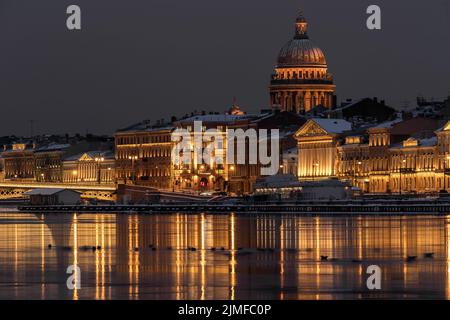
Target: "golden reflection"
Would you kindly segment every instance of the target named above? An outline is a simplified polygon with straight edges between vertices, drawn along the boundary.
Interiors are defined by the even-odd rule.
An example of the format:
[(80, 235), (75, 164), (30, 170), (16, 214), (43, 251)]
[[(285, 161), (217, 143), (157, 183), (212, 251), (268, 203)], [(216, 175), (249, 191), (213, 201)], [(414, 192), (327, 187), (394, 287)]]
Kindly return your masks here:
[(447, 273), (447, 286), (446, 290), (447, 294), (447, 299), (450, 299), (450, 243), (450, 218), (447, 218), (445, 226), (445, 235), (446, 253)]
[(132, 216), (128, 216), (128, 232), (126, 236), (127, 236), (128, 249), (128, 262), (127, 260), (129, 279), (129, 295), (130, 299), (132, 299), (134, 294), (133, 289), (133, 249), (133, 237), (132, 239), (133, 229)]
[[(96, 297), (95, 297), (97, 300), (101, 299), (100, 295), (100, 291), (101, 285), (99, 279), (99, 271), (100, 267), (99, 260), (99, 252), (97, 249), (95, 252), (95, 269), (96, 289)], [(97, 248), (99, 245), (99, 233), (98, 229), (99, 227), (98, 220), (99, 216), (95, 216), (95, 247)]]
[(201, 267), (201, 294), (200, 299), (203, 300), (205, 299), (205, 281), (206, 283), (205, 276), (206, 255), (205, 248), (205, 215), (203, 212), (200, 217), (201, 217), (201, 253), (200, 251), (201, 257), (200, 263)]
[(140, 260), (139, 249), (143, 249), (144, 248), (139, 248), (139, 235), (140, 237), (139, 230), (139, 225), (138, 216), (136, 215), (134, 216), (135, 236), (135, 245), (137, 249), (137, 251), (135, 251), (134, 258), (135, 259), (134, 263), (133, 263), (135, 267), (134, 274), (134, 282), (135, 286), (134, 293), (136, 298), (138, 297), (139, 291), (139, 280)]
[(235, 231), (235, 214), (233, 211), (230, 215), (230, 231), (231, 243), (230, 264), (231, 268), (230, 275), (230, 300), (235, 300), (235, 296), (236, 276), (236, 257), (235, 236), (236, 238)]
[(81, 277), (82, 276), (78, 274), (78, 223), (77, 216), (75, 213), (73, 216), (73, 245), (74, 243), (73, 253), (74, 279), (73, 300), (78, 300), (78, 286), (82, 286), (78, 282), (78, 281)]
[[(315, 245), (316, 253), (316, 259), (319, 260), (322, 253), (322, 255), (324, 255), (321, 250), (320, 235), (320, 229), (321, 231), (320, 224), (320, 218), (316, 216), (315, 221), (315, 227), (316, 247)], [(316, 278), (316, 287), (320, 289), (321, 273), (321, 265), (318, 263), (316, 263), (316, 274), (315, 272)], [(315, 299), (318, 300), (320, 299), (320, 293), (315, 294)]]
[(179, 300), (181, 299), (181, 247), (182, 243), (181, 235), (182, 225), (181, 216), (178, 212), (176, 215), (176, 263), (175, 261), (176, 267), (176, 299)]
[(283, 221), (280, 226), (280, 238), (281, 236), (280, 243), (280, 293), (280, 299), (283, 300), (284, 298), (284, 286), (285, 288), (284, 279), (284, 253), (286, 237), (284, 226), (284, 225)]
[[(163, 215), (117, 215), (113, 214), (45, 215), (41, 218), (31, 214), (0, 214), (0, 279), (13, 286), (12, 290), (0, 291), (0, 298), (54, 299), (59, 298), (86, 299), (232, 299), (316, 299), (349, 298), (360, 295), (365, 289), (365, 271), (368, 264), (378, 264), (383, 270), (383, 286), (388, 294), (396, 298), (418, 298), (432, 293), (433, 297), (450, 298), (450, 219), (438, 217), (323, 217), (269, 216), (248, 217), (232, 213), (228, 215), (212, 215), (207, 213), (196, 215), (179, 214)], [(66, 268), (72, 264), (81, 268), (81, 290), (68, 291)], [(406, 262), (406, 256), (418, 256), (415, 262)], [(433, 252), (434, 258), (423, 257), (428, 252)], [(322, 261), (321, 255), (328, 256), (328, 260)], [(95, 245), (101, 249), (92, 250)]]

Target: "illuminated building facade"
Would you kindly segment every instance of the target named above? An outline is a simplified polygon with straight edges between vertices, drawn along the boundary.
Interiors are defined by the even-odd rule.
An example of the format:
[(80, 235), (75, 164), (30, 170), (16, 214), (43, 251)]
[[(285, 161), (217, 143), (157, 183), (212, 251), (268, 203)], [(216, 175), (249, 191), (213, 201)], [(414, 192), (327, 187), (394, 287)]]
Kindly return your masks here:
[[(450, 191), (450, 121), (430, 135), (428, 123), (433, 120), (416, 119), (406, 120), (394, 120), (368, 129), (364, 132), (352, 131), (350, 124), (344, 120), (338, 119), (311, 119), (295, 133), (298, 147), (298, 165), (297, 170), (299, 179), (304, 180), (326, 179), (330, 177), (336, 177), (340, 179), (349, 181), (366, 193), (435, 193), (445, 189)], [(409, 134), (401, 130), (403, 128), (410, 128)], [(421, 124), (426, 130), (420, 132)]]
[(319, 105), (327, 109), (331, 109), (334, 104), (334, 95), (335, 87), (332, 76), (327, 70), (327, 63), (323, 51), (312, 42), (307, 34), (308, 24), (304, 17), (300, 14), (295, 23), (295, 36), (280, 51), (275, 69), (270, 84), (270, 102), (272, 107), (279, 107), (284, 111), (292, 111), (298, 113), (303, 113), (308, 112)]
[[(227, 129), (247, 127), (255, 116), (251, 116), (242, 114), (209, 114), (207, 115), (198, 115), (179, 120), (175, 123), (176, 127), (184, 129), (191, 133), (191, 141), (194, 141), (194, 137), (195, 121), (201, 122), (202, 126), (201, 130), (207, 142), (202, 142), (201, 149), (196, 152), (203, 152), (208, 148), (212, 149), (211, 155), (209, 163), (198, 163), (197, 158), (194, 152), (194, 144), (191, 145), (191, 161), (188, 163), (183, 163), (179, 160), (175, 159), (174, 166), (174, 190), (210, 191), (230, 191), (230, 177), (232, 172), (235, 178), (234, 185), (240, 178), (240, 174), (245, 172), (233, 164), (226, 164), (226, 157), (228, 146), (228, 142)], [(224, 159), (224, 163), (218, 163), (214, 161), (215, 155)], [(218, 136), (219, 134), (221, 138), (216, 142), (208, 135)], [(217, 133), (207, 133), (208, 129), (216, 129)]]
[[(226, 163), (226, 156), (229, 145), (227, 129), (234, 130), (240, 129), (247, 133), (249, 129), (254, 130), (255, 138), (259, 139), (259, 129), (266, 129), (269, 134), (271, 129), (279, 129), (279, 140), (280, 152), (295, 146), (295, 141), (292, 136), (296, 129), (307, 120), (295, 113), (272, 111), (252, 115), (243, 113), (235, 114), (220, 114), (200, 115), (180, 120), (176, 123), (177, 127), (186, 129), (192, 133), (190, 140), (194, 141), (194, 121), (201, 121), (203, 134), (208, 135), (207, 129), (216, 129), (222, 140), (220, 145), (216, 144), (213, 139), (205, 138), (202, 147), (202, 151), (208, 148), (214, 149), (212, 155), (224, 155), (224, 164), (216, 163), (211, 159), (210, 163), (198, 163), (193, 151), (192, 154), (192, 161), (188, 164), (174, 163), (175, 187), (180, 190), (207, 191), (225, 191), (233, 194), (240, 195), (252, 193), (254, 185), (261, 176), (261, 165), (259, 159), (253, 165), (249, 160), (249, 154), (256, 146), (249, 146), (249, 138), (242, 143), (234, 139), (234, 150), (238, 152), (238, 144), (242, 146), (245, 153), (245, 163), (238, 163), (235, 152), (235, 160), (231, 163)], [(282, 164), (280, 160), (281, 169)]]
[(63, 182), (63, 160), (65, 153), (70, 146), (70, 144), (53, 144), (51, 145), (45, 146), (37, 148), (34, 153), (35, 179), (39, 182)]
[[(3, 166), (2, 176), (5, 181), (49, 183), (98, 183), (98, 168), (100, 167), (100, 179), (101, 183), (111, 183), (115, 182), (114, 159), (110, 150), (111, 146), (101, 141), (79, 141), (72, 144), (68, 143), (55, 143), (55, 142), (38, 145), (35, 143), (17, 143), (4, 146), (4, 150), (0, 155)], [(98, 147), (102, 150), (106, 149), (109, 151), (85, 151), (92, 147)]]
[(99, 184), (113, 184), (115, 181), (115, 162), (114, 153), (110, 151), (90, 151), (88, 152), (68, 157), (63, 162), (63, 183), (79, 183), (84, 184), (88, 183)]
[(149, 121), (145, 121), (121, 130), (117, 131), (115, 135), (115, 154), (117, 182), (124, 184), (134, 184), (162, 189), (173, 189), (173, 168), (171, 160), (171, 152), (174, 144), (171, 140), (171, 135), (174, 129), (171, 125), (165, 125), (159, 124), (155, 126), (150, 125)]
[(10, 180), (34, 181), (35, 175), (35, 166), (34, 155), (35, 145), (32, 143), (25, 143), (15, 143), (11, 145), (5, 147), (5, 149), (2, 153), (2, 157), (4, 166), (4, 180)]

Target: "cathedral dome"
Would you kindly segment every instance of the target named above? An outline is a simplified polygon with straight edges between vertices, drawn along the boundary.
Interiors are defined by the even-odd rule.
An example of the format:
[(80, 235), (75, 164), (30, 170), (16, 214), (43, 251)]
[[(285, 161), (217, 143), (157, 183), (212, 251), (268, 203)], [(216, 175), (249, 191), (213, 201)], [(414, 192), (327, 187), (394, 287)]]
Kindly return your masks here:
[(288, 42), (280, 51), (277, 62), (277, 67), (294, 67), (306, 65), (326, 65), (326, 60), (324, 54), (320, 48), (316, 46), (313, 42), (308, 39), (293, 39)]
[(323, 51), (310, 40), (307, 33), (308, 23), (301, 13), (297, 18), (295, 24), (295, 35), (280, 51), (278, 56), (277, 63), (272, 74), (269, 88), (270, 94), (270, 103), (273, 108), (279, 108), (284, 111), (303, 113), (307, 113), (319, 106), (324, 107), (331, 110), (335, 104), (334, 92), (335, 88), (332, 75), (328, 72), (327, 63)]
[(323, 51), (310, 40), (307, 34), (307, 29), (308, 25), (305, 19), (301, 13), (296, 21), (296, 33), (294, 39), (290, 40), (280, 51), (277, 61), (277, 67), (287, 67), (310, 66), (326, 66), (326, 60)]

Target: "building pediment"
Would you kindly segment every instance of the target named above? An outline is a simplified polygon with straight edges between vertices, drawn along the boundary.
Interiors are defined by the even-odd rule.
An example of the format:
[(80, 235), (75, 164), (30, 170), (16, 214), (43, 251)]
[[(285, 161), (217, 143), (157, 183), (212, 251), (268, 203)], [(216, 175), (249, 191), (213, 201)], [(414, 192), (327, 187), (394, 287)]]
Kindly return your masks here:
[(82, 161), (92, 161), (95, 159), (93, 158), (87, 153), (85, 153), (77, 160)]
[(329, 133), (314, 121), (313, 120), (309, 120), (295, 133), (294, 137), (297, 138), (305, 137), (329, 135)]
[(449, 121), (444, 125), (443, 130), (444, 131), (450, 131), (450, 121)]

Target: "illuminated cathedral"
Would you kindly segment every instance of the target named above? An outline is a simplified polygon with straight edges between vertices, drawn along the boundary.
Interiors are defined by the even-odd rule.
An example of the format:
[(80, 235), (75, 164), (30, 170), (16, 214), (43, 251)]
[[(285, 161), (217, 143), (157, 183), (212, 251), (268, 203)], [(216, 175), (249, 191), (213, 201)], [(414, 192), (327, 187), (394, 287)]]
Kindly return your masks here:
[(323, 51), (310, 40), (308, 34), (308, 24), (304, 16), (300, 13), (295, 22), (295, 36), (280, 50), (274, 72), (272, 76), (269, 89), (270, 91), (270, 103), (273, 108), (279, 107), (283, 111), (292, 111), (298, 113), (303, 113), (308, 112), (314, 108), (321, 106), (327, 109), (331, 109), (333, 105), (333, 99), (335, 88), (332, 75), (327, 70), (327, 63)]

